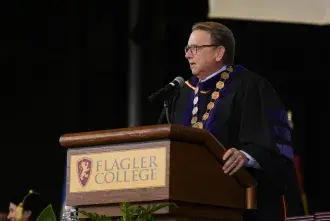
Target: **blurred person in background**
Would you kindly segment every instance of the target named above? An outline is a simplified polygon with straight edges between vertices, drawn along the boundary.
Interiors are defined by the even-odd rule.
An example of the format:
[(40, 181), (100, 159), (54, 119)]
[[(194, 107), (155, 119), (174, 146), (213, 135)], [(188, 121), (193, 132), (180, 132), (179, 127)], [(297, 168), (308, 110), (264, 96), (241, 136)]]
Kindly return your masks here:
[[(21, 217), (21, 221), (36, 221), (38, 217), (43, 210), (46, 206), (46, 205), (41, 195), (36, 193), (32, 193), (27, 196), (25, 200), (23, 205), (23, 209)], [(7, 220), (13, 221), (17, 221), (18, 209), (17, 211), (18, 206), (22, 201), (24, 198), (26, 194), (23, 194), (19, 193), (14, 195), (11, 199), (9, 203), (9, 211), (7, 216)]]

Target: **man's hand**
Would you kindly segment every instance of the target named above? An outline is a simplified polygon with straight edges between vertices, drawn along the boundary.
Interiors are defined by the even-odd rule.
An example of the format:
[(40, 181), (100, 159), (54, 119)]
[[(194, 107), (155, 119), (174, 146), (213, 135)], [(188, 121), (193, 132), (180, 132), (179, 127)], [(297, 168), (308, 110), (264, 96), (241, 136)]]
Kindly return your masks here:
[(241, 152), (235, 148), (231, 148), (227, 150), (223, 156), (223, 160), (226, 161), (226, 162), (223, 167), (224, 173), (228, 174), (228, 172), (230, 176), (237, 172), (243, 165), (249, 161), (249, 159)]

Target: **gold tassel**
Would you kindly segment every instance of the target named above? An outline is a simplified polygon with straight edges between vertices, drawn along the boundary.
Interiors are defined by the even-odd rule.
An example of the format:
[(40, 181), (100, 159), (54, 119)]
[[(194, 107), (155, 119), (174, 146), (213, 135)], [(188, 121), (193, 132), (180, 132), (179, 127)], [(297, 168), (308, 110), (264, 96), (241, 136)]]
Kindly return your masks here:
[(16, 209), (15, 216), (15, 221), (20, 221), (22, 220), (23, 212), (23, 208), (24, 204), (22, 202), (20, 203), (19, 204)]

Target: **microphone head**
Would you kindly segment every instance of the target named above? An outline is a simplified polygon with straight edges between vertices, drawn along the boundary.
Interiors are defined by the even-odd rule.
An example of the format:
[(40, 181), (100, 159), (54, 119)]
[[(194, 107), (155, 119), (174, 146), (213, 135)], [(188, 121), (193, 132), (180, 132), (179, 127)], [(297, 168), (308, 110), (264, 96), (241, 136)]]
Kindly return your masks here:
[(173, 80), (179, 83), (179, 87), (181, 87), (185, 84), (185, 80), (180, 76), (178, 76)]
[(168, 96), (171, 91), (182, 87), (185, 83), (184, 79), (182, 77), (178, 76), (173, 81), (168, 84), (163, 88), (155, 93), (151, 94), (148, 98), (151, 103), (155, 98), (160, 96), (163, 99)]

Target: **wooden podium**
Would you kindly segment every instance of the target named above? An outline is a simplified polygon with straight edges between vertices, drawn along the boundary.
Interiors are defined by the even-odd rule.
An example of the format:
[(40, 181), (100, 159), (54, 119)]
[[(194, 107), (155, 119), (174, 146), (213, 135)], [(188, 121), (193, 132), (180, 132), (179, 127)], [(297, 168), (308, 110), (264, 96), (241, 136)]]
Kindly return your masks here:
[(128, 202), (142, 205), (169, 202), (177, 203), (178, 208), (172, 207), (162, 209), (155, 214), (158, 220), (242, 220), (242, 214), (247, 209), (256, 209), (255, 189), (256, 183), (252, 176), (243, 167), (233, 176), (224, 174), (222, 168), (223, 163), (222, 159), (225, 149), (210, 133), (204, 130), (177, 125), (156, 125), (139, 127), (68, 134), (61, 136), (60, 144), (67, 149), (67, 178), (66, 182), (67, 190), (66, 201), (67, 205), (74, 206), (86, 211), (117, 217), (121, 214), (118, 203), (123, 202)]

